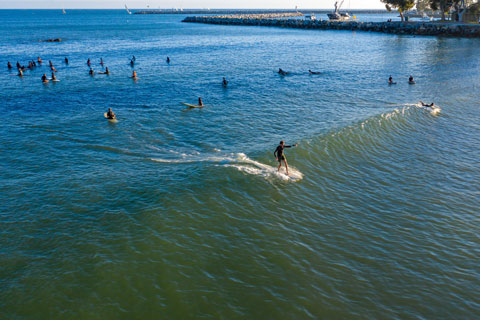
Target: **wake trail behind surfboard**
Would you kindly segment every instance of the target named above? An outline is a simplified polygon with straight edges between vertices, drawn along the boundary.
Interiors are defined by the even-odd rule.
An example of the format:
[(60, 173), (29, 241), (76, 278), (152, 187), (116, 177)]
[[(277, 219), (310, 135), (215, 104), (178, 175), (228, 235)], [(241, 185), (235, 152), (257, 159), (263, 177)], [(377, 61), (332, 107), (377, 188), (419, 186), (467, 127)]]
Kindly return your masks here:
[(216, 167), (233, 168), (246, 174), (258, 176), (268, 180), (279, 180), (287, 182), (297, 182), (303, 179), (303, 174), (295, 168), (289, 165), (289, 174), (287, 177), (284, 165), (280, 170), (280, 172), (277, 171), (277, 167), (271, 166), (251, 159), (243, 153), (234, 153), (229, 155), (219, 156), (214, 156), (201, 158), (184, 155), (186, 156), (181, 159), (167, 159), (151, 158), (150, 160), (161, 163), (166, 163), (177, 164), (184, 163), (184, 164), (196, 162), (211, 162), (216, 163)]

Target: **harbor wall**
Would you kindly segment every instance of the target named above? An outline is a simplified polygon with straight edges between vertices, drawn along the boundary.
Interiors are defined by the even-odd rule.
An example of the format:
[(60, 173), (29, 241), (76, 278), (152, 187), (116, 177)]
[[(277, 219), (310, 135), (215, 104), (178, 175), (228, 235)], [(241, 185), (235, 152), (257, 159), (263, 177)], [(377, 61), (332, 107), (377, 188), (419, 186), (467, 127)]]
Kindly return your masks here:
[(185, 18), (182, 22), (195, 23), (230, 25), (238, 25), (261, 26), (291, 28), (310, 29), (335, 30), (364, 31), (411, 35), (443, 36), (458, 37), (471, 37), (480, 38), (480, 25), (476, 24), (462, 24), (447, 22), (443, 23), (439, 22), (377, 22), (314, 20), (294, 19), (290, 19), (284, 14), (284, 16), (268, 17), (268, 15), (218, 16), (194, 16)]

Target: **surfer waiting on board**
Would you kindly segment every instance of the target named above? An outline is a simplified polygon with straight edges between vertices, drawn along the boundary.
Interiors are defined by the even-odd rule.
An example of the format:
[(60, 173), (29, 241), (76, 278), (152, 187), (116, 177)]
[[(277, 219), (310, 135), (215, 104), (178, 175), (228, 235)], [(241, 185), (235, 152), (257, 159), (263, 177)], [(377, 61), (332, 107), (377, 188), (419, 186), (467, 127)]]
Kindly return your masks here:
[(288, 73), (286, 72), (280, 68), (279, 69), (278, 73), (281, 75), (285, 75)]
[(41, 79), (43, 80), (41, 81), (45, 83), (48, 82), (48, 79), (46, 75), (47, 74), (43, 74), (42, 78)]
[(67, 63), (68, 65), (69, 61), (67, 57), (66, 56), (64, 60), (66, 65)]
[(285, 142), (282, 140), (275, 150), (274, 155), (279, 163), (278, 170), (279, 172), (282, 165), (282, 161), (284, 162), (286, 170), (286, 174), (289, 175), (288, 170), (288, 166), (286, 158), (284, 152), (284, 148), (289, 148), (298, 146), (296, 145), (298, 144), (292, 145), (285, 145)]
[(393, 78), (390, 74), (388, 81), (391, 85), (393, 82)]
[(414, 83), (415, 82), (413, 77), (411, 74), (409, 77), (409, 83)]
[(167, 56), (167, 57), (166, 61), (169, 65), (171, 61), (169, 57)]
[(225, 77), (223, 77), (222, 84), (225, 88), (228, 84), (228, 82)]
[(57, 80), (56, 76), (54, 72), (52, 72), (52, 81), (56, 81)]
[(19, 68), (18, 71), (18, 75), (17, 73), (18, 76), (23, 77), (23, 73), (22, 69)]
[(110, 73), (108, 67), (106, 67), (105, 72), (106, 75), (109, 75)]
[(107, 119), (115, 119), (116, 117), (115, 113), (110, 109), (112, 108), (109, 108), (107, 113), (106, 114)]
[(12, 66), (10, 62), (9, 61), (7, 65), (8, 69), (12, 69)]
[(93, 69), (94, 68), (90, 68), (89, 73), (92, 77), (95, 73)]
[(91, 64), (90, 57), (89, 59), (88, 57), (87, 64), (90, 68)]
[(137, 74), (135, 70), (134, 70), (132, 74), (132, 78), (135, 79), (137, 79)]
[(203, 106), (203, 103), (201, 97), (199, 97), (198, 100), (198, 106)]

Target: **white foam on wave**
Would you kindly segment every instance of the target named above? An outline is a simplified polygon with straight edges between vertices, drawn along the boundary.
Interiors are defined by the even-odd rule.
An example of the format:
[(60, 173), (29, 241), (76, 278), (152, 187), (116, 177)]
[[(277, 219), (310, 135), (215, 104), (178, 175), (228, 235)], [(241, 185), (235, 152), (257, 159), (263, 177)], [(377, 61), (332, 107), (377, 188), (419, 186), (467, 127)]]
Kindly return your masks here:
[(421, 108), (429, 112), (433, 115), (440, 113), (441, 109), (439, 106), (435, 105), (433, 106), (435, 107), (423, 106), (420, 102), (414, 105), (417, 106), (415, 107)]
[(234, 153), (223, 156), (214, 156), (202, 157), (182, 155), (182, 159), (171, 159), (151, 158), (152, 161), (163, 163), (182, 163), (205, 162), (211, 162), (216, 163), (216, 166), (230, 168), (234, 168), (244, 173), (252, 175), (260, 176), (266, 179), (275, 179), (290, 182), (296, 182), (303, 179), (303, 174), (293, 167), (289, 166), (289, 176), (286, 175), (286, 171), (284, 165), (278, 173), (277, 168), (251, 159), (245, 153)]
[(229, 164), (224, 164), (223, 167), (231, 167), (236, 169), (242, 172), (253, 175), (261, 176), (266, 179), (278, 179), (284, 181), (296, 182), (303, 179), (303, 174), (299, 171), (293, 167), (289, 166), (289, 175), (286, 175), (286, 171), (284, 165), (278, 173), (277, 168), (248, 158), (244, 153), (238, 153), (236, 161), (239, 163)]

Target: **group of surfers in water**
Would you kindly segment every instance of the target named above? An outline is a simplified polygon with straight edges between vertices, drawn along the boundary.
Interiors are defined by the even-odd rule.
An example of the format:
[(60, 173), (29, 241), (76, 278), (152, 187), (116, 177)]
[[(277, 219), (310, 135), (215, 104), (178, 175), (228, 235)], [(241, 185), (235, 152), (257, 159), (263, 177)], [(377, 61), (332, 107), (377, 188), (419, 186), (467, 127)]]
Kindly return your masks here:
[[(28, 69), (32, 70), (36, 67), (42, 65), (43, 61), (39, 56), (36, 62), (33, 60), (29, 61), (28, 67), (22, 66), (17, 60), (16, 66), (18, 73), (19, 78), (24, 76), (24, 71)], [(58, 80), (55, 74), (57, 71), (53, 65), (52, 61), (49, 60), (49, 66), (52, 72), (51, 78), (49, 79), (46, 74), (43, 74), (41, 78), (42, 82), (46, 83), (50, 81), (58, 81)], [(89, 70), (89, 75), (94, 76), (96, 71), (92, 68), (92, 62), (89, 57), (87, 60), (87, 65), (90, 69)], [(108, 67), (105, 67), (105, 71), (101, 72), (97, 72), (97, 74), (101, 74), (110, 75), (110, 71)], [(137, 73), (134, 69), (130, 78), (136, 80), (138, 79)], [(133, 69), (136, 59), (133, 55), (130, 60), (130, 64)], [(10, 71), (13, 67), (10, 61), (8, 61), (7, 67)], [(103, 58), (100, 58), (100, 65), (104, 68), (104, 63)], [(69, 65), (69, 60), (66, 56), (64, 59), (65, 64)], [(166, 62), (170, 65), (171, 60), (168, 56)], [(223, 85), (226, 86), (227, 82), (224, 78)]]
[[(393, 82), (393, 78), (390, 74), (388, 81), (388, 84), (391, 85), (397, 84), (394, 80)], [(411, 74), (409, 77), (408, 83), (411, 84), (416, 84), (416, 82)]]
[[(284, 69), (278, 68), (280, 69), (276, 72), (279, 74), (283, 76), (289, 75), (291, 73), (283, 70)], [(313, 70), (308, 70), (309, 74), (314, 75), (320, 75), (321, 73), (322, 72), (311, 71)]]
[[(284, 149), (298, 146), (298, 144), (290, 145), (286, 145), (282, 139), (274, 152), (274, 156), (279, 163), (277, 171), (281, 171), (282, 163), (285, 165), (286, 173), (289, 176), (288, 163), (286, 158)], [(50, 60), (49, 63), (52, 73), (51, 79), (48, 79), (46, 74), (43, 74), (42, 78), (42, 82), (48, 82), (49, 80), (56, 81), (57, 79), (55, 74), (56, 70)], [(41, 65), (43, 61), (39, 56), (36, 62), (32, 60), (29, 63), (28, 69), (36, 68), (37, 64)], [(116, 119), (116, 114), (109, 108), (106, 114), (106, 118), (110, 120)], [(16, 66), (19, 72), (18, 76), (23, 76), (23, 72), (26, 68), (17, 62)], [(91, 61), (89, 57), (86, 64), (90, 67), (89, 74), (92, 76), (96, 73), (91, 66)], [(422, 106), (431, 108), (435, 107), (435, 103), (427, 104), (421, 101), (420, 102)], [(134, 55), (130, 60), (131, 67), (134, 67), (137, 58)], [(97, 72), (100, 74), (110, 75), (109, 67), (105, 67), (105, 72)], [(228, 82), (224, 76), (221, 82), (223, 86), (227, 88)], [(291, 74), (279, 68), (278, 74), (283, 75)], [(204, 105), (200, 96), (198, 99), (198, 107), (203, 107)], [(309, 74), (316, 75), (322, 74), (320, 72), (316, 72), (308, 69)], [(396, 84), (391, 75), (388, 80), (388, 84)], [(414, 78), (410, 75), (408, 83), (411, 84), (415, 84)], [(138, 78), (135, 70), (133, 70), (131, 78), (136, 79)], [(13, 68), (10, 62), (8, 62), (7, 66), (10, 70)], [(102, 57), (99, 64), (103, 67), (104, 62)], [(68, 65), (69, 61), (65, 56), (64, 62)], [(171, 60), (168, 56), (166, 62), (170, 64)]]

